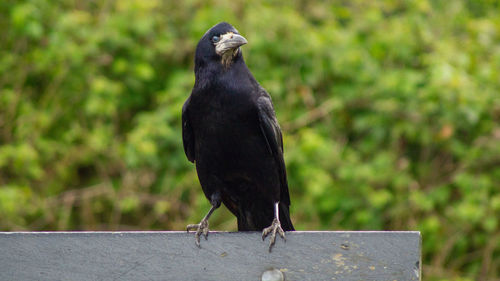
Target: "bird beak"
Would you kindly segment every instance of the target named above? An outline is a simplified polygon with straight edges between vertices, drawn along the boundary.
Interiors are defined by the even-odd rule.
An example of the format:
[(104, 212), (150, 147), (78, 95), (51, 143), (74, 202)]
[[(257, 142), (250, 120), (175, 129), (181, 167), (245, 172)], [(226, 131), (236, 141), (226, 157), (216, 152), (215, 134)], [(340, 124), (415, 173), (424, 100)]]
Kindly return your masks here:
[(235, 50), (233, 49), (237, 48), (249, 42), (242, 36), (238, 34), (235, 34), (231, 32), (229, 32), (223, 35), (222, 35), (220, 40), (216, 45), (216, 53), (221, 56), (225, 53), (230, 50)]

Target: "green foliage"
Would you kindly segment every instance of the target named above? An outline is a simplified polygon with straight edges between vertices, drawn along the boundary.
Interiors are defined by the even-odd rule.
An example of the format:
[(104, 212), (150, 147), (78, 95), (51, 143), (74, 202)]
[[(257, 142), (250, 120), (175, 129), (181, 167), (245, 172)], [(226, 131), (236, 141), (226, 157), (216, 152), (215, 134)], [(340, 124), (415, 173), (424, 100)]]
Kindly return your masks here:
[[(182, 148), (180, 118), (181, 108), (193, 85), (193, 55), (197, 41), (208, 28), (222, 20), (231, 21), (250, 42), (243, 49), (247, 63), (258, 80), (271, 93), (284, 134), (285, 153), (292, 200), (292, 217), (299, 230), (420, 230), (423, 235), (423, 276), (429, 280), (497, 280), (500, 276), (500, 47), (500, 2), (495, 0), (419, 1), (240, 1), (87, 1), (7, 0), (0, 3), (2, 39), (0, 45), (0, 230), (71, 230), (160, 229), (179, 230), (201, 218), (209, 207), (198, 183), (194, 166), (187, 161)], [(212, 229), (236, 230), (235, 219), (222, 207), (211, 220)]]

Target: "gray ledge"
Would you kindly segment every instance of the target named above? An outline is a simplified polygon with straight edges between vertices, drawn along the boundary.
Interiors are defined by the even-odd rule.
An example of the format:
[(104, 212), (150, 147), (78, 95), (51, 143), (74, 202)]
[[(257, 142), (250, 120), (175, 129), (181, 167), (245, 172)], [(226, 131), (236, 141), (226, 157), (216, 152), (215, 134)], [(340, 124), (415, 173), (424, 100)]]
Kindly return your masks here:
[(264, 243), (259, 232), (211, 232), (207, 241), (202, 237), (200, 249), (194, 244), (194, 233), (178, 232), (0, 232), (0, 280), (260, 280), (264, 271), (274, 268), (281, 271), (287, 281), (298, 280), (341, 280), (345, 281), (364, 280), (391, 281), (420, 280), (421, 238), (419, 232), (385, 232), (381, 231), (367, 232), (344, 231), (312, 232), (295, 231), (286, 233), (286, 243), (278, 236), (272, 252), (268, 253), (268, 238)]

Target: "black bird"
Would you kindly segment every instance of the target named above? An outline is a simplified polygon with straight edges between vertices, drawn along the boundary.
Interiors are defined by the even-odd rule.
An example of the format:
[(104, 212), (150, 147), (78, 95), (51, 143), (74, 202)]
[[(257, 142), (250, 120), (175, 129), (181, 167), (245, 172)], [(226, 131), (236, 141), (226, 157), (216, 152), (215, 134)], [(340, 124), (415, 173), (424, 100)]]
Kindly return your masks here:
[(283, 154), (282, 135), (269, 94), (261, 87), (245, 64), (240, 47), (248, 42), (230, 23), (222, 22), (209, 29), (203, 36), (197, 45), (195, 57), (195, 84), (182, 109), (183, 145), (188, 160), (195, 163), (199, 180), (205, 195), (212, 205), (211, 209), (199, 224), (188, 225), (187, 230), (196, 230), (196, 243), (199, 247), (201, 233), (207, 238), (209, 216), (223, 203), (237, 217), (238, 231), (262, 231), (263, 240), (271, 232), (269, 251), (275, 242), (276, 232), (285, 240), (285, 231), (294, 230), (289, 213), (290, 200)]

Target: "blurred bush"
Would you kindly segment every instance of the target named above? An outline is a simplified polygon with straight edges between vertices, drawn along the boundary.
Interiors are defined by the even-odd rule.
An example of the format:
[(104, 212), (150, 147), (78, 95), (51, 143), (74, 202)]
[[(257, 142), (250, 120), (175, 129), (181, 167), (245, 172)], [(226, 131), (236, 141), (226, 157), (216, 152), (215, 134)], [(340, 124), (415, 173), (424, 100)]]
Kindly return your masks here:
[[(181, 108), (193, 85), (193, 53), (198, 40), (209, 27), (222, 20), (230, 21), (250, 41), (243, 49), (247, 63), (258, 80), (272, 94), (285, 139), (285, 153), (292, 197), (292, 217), (299, 230), (420, 230), (423, 235), (424, 278), (428, 280), (500, 280), (500, 2), (495, 0), (441, 1), (421, 0), (357, 1), (152, 1), (131, 0), (115, 1), (17, 1), (8, 0), (0, 2), (0, 163), (0, 230), (79, 230), (158, 229), (179, 230), (201, 218), (210, 207), (199, 186), (194, 167), (186, 160), (182, 147), (180, 120)], [(222, 207), (211, 220), (212, 229), (236, 230), (235, 219)]]

